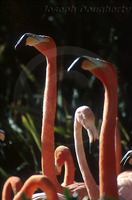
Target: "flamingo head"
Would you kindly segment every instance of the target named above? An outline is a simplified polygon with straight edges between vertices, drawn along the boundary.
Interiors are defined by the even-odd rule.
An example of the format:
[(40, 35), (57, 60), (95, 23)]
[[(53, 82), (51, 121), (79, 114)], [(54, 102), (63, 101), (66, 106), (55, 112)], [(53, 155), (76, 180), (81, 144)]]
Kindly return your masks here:
[(76, 69), (81, 67), (82, 69), (91, 71), (91, 70), (95, 69), (99, 67), (106, 67), (106, 61), (102, 60), (98, 58), (94, 58), (89, 56), (82, 56), (77, 58), (72, 62), (72, 63), (67, 70), (68, 72), (72, 69)]
[(68, 72), (72, 69), (73, 70), (77, 70), (81, 68), (81, 69), (90, 71), (93, 75), (97, 77), (105, 86), (107, 85), (111, 86), (110, 85), (114, 87), (117, 82), (117, 76), (116, 71), (112, 64), (104, 60), (98, 58), (94, 58), (89, 56), (81, 56), (74, 60), (72, 64), (71, 64), (67, 70)]
[(99, 138), (99, 135), (94, 123), (95, 119), (94, 115), (91, 109), (87, 106), (82, 106), (80, 107), (76, 110), (75, 117), (78, 122), (86, 129), (89, 137), (90, 149), (89, 148), (90, 152), (91, 154), (91, 145), (92, 143), (96, 144)]
[(63, 153), (64, 155), (63, 151), (64, 147), (63, 149), (64, 146), (60, 145), (62, 146), (57, 147), (54, 153), (55, 165), (56, 175), (60, 175), (62, 170), (62, 166), (64, 165), (64, 157)]
[(67, 157), (70, 157), (71, 155), (70, 149), (67, 147), (63, 145), (61, 145), (57, 147), (54, 153), (55, 162), (56, 174), (57, 175), (61, 174), (62, 168), (62, 167), (65, 163), (66, 161), (67, 163)]
[[(37, 50), (41, 52), (47, 57), (52, 54), (54, 53), (52, 52), (56, 51), (56, 46), (54, 40), (48, 36), (42, 35), (38, 35), (30, 33), (25, 33), (18, 41), (16, 45), (15, 44), (15, 48), (16, 50), (24, 46), (34, 46)], [(52, 49), (53, 51), (51, 51)]]
[(0, 140), (4, 141), (5, 139), (5, 130), (4, 132), (1, 128), (0, 131)]
[(120, 164), (124, 170), (125, 165), (128, 164), (132, 165), (132, 150), (129, 150), (123, 157), (120, 163)]

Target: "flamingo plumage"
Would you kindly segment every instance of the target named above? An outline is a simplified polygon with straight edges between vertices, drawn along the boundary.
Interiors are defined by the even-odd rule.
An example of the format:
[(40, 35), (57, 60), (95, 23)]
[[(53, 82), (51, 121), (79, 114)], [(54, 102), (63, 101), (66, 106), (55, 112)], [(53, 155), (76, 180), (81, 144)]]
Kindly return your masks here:
[(68, 69), (68, 71), (75, 68), (75, 63), (80, 62), (81, 69), (88, 70), (100, 80), (103, 84), (105, 88), (104, 108), (103, 113), (103, 119), (100, 133), (99, 152), (99, 177), (100, 187), (99, 185), (100, 191), (100, 199), (105, 193), (105, 198), (109, 197), (113, 197), (117, 200), (118, 198), (119, 200), (117, 187), (116, 172), (115, 150), (114, 139), (116, 122), (117, 112), (117, 77), (116, 72), (112, 64), (109, 63), (103, 60), (94, 58), (87, 56), (84, 56), (77, 58), (71, 65)]
[(60, 185), (64, 186), (64, 187), (74, 183), (74, 165), (73, 158), (71, 152), (69, 148), (63, 145), (58, 146), (55, 150), (54, 154), (55, 158), (55, 162), (56, 170), (57, 175), (61, 174), (62, 167), (63, 165), (65, 166), (64, 179), (62, 184)]
[(99, 189), (95, 182), (95, 181), (89, 169), (86, 159), (83, 145), (82, 134), (82, 126), (86, 129), (88, 134), (90, 143), (94, 142), (94, 141), (98, 140), (98, 133), (95, 126), (94, 121), (94, 115), (90, 108), (86, 106), (81, 106), (76, 110), (74, 120), (74, 140), (76, 155), (80, 170), (86, 187), (89, 198), (93, 200), (97, 200), (99, 197)]
[[(128, 200), (131, 200), (132, 198), (132, 170), (127, 170), (119, 174), (117, 178), (118, 190), (119, 194)], [(123, 157), (121, 161), (121, 165), (122, 165), (124, 169), (124, 167), (128, 162), (130, 166), (131, 164), (132, 166), (132, 150), (129, 150)]]
[(57, 85), (57, 75), (56, 73), (57, 69), (56, 62), (57, 52), (56, 45), (52, 38), (45, 36), (37, 35), (29, 33), (26, 33), (20, 38), (15, 47), (16, 48), (18, 48), (25, 45), (32, 46), (33, 46), (46, 57), (47, 64), (46, 73), (46, 80), (44, 93), (43, 104), (43, 116), (42, 123), (41, 144), (41, 158), (42, 170), (42, 174), (47, 176), (50, 180), (56, 187), (57, 188), (57, 192), (62, 193), (64, 192), (63, 188), (59, 183), (56, 176), (54, 158), (54, 123), (56, 106), (57, 88), (56, 83)]
[[(44, 55), (45, 55), (47, 63), (45, 91), (44, 90), (43, 111), (42, 127), (41, 140), (41, 153), (42, 167), (42, 171), (43, 175), (46, 175), (49, 179), (55, 186), (57, 190), (57, 193), (59, 193), (63, 194), (65, 188), (59, 184), (59, 183), (56, 176), (54, 158), (54, 124), (56, 107), (57, 93), (57, 68), (56, 64), (57, 50), (56, 45), (53, 39), (48, 36), (37, 35), (29, 33), (26, 33), (19, 39), (15, 47), (17, 49), (22, 46), (28, 45), (29, 46), (33, 46)], [(69, 188), (70, 194), (72, 194), (73, 189), (77, 192), (81, 200), (84, 196), (88, 195), (84, 184), (80, 186), (80, 183), (77, 184), (72, 184), (72, 189)]]
[(38, 188), (45, 192), (46, 196), (47, 199), (52, 200), (58, 200), (58, 198), (55, 186), (53, 184), (46, 176), (42, 175), (32, 175), (32, 176), (28, 178), (21, 189), (15, 196), (13, 199), (14, 200), (22, 200), (25, 195), (25, 198), (30, 199), (31, 199), (33, 194), (37, 188)]
[(4, 141), (5, 139), (5, 130), (4, 132), (1, 128), (0, 131), (0, 140)]
[(13, 190), (14, 197), (18, 192), (19, 192), (23, 185), (23, 184), (20, 178), (16, 176), (12, 176), (8, 178), (4, 184), (2, 192), (2, 200), (11, 200), (11, 194)]

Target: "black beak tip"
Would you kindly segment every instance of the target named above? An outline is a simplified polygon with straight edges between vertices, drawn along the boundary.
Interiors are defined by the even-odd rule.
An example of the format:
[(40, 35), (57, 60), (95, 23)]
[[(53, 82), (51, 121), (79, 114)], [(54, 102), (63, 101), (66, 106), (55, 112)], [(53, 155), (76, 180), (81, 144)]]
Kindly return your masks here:
[(99, 144), (99, 140), (95, 140), (94, 142), (90, 143), (89, 144), (89, 152), (90, 154), (95, 152), (95, 149), (96, 151)]
[(81, 57), (76, 58), (72, 63), (67, 70), (68, 73), (70, 70), (76, 70), (80, 69), (83, 61), (87, 59), (86, 58), (85, 56), (81, 56)]
[(125, 170), (123, 169), (127, 167), (132, 164), (129, 164), (129, 161), (132, 157), (132, 156), (131, 152), (132, 154), (131, 150), (129, 151), (125, 154), (121, 160), (120, 165), (122, 166), (122, 170)]
[(17, 50), (25, 46), (26, 46), (26, 41), (29, 34), (30, 33), (25, 33), (18, 41), (15, 46), (14, 49)]

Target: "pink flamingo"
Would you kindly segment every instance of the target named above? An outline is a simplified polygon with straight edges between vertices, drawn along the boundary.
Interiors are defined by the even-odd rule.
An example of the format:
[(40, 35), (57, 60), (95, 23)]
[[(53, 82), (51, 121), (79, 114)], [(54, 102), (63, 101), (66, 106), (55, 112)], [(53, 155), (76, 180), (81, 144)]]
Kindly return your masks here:
[[(88, 195), (91, 199), (96, 200), (99, 198), (99, 192), (98, 187), (95, 182), (92, 176), (88, 166), (87, 163), (84, 151), (82, 137), (82, 126), (87, 130), (90, 142), (91, 143), (97, 139), (98, 139), (98, 133), (95, 126), (94, 121), (94, 115), (89, 107), (85, 106), (81, 106), (76, 110), (74, 119), (74, 139), (75, 147), (77, 158), (81, 172), (83, 177), (84, 183), (78, 183), (75, 182), (74, 184), (66, 186), (71, 190), (77, 183), (77, 185), (80, 184), (80, 186), (83, 186), (85, 184), (87, 191)], [(65, 156), (62, 161), (62, 158), (61, 160), (62, 153), (59, 152), (60, 164), (58, 161), (59, 166), (63, 166), (62, 165), (64, 162)], [(70, 177), (70, 173), (68, 171), (68, 173)], [(73, 190), (74, 192), (75, 190), (75, 186)], [(69, 168), (70, 166), (70, 161), (69, 163)], [(86, 173), (85, 173), (87, 170), (87, 176)]]
[(4, 141), (5, 139), (5, 133), (1, 128), (0, 130), (0, 140)]
[[(47, 176), (53, 183), (56, 187), (57, 188), (57, 192), (62, 193), (64, 192), (64, 188), (58, 183), (55, 172), (54, 155), (54, 123), (56, 104), (56, 84), (57, 80), (56, 73), (56, 47), (55, 43), (50, 37), (46, 36), (42, 36), (28, 33), (23, 35), (18, 42), (16, 46), (21, 46), (22, 43), (25, 42), (25, 45), (34, 46), (35, 48), (46, 56), (47, 64), (46, 84), (44, 98), (43, 114), (42, 129), (41, 141), (42, 147), (42, 170), (43, 174)], [(101, 61), (95, 60), (96, 62), (94, 65), (95, 70), (91, 70), (92, 72), (95, 71), (99, 75), (96, 77), (100, 76), (100, 72), (103, 70), (106, 73), (105, 69), (109, 67), (105, 67), (111, 64), (107, 64), (105, 61)], [(79, 192), (84, 194), (85, 196), (87, 193), (83, 183), (83, 186), (78, 185), (78, 188), (72, 184), (75, 191), (76, 190), (79, 194)], [(109, 134), (110, 132), (110, 127), (107, 135), (104, 134), (106, 128), (102, 128), (102, 137), (107, 138), (108, 134), (112, 138), (113, 138), (113, 134)], [(111, 171), (111, 168), (113, 172), (114, 171), (113, 169), (114, 163), (112, 162), (115, 158), (115, 155), (114, 158), (110, 159), (110, 163), (113, 163), (113, 166), (112, 164), (107, 167), (106, 168)], [(106, 98), (105, 102), (109, 99), (109, 95), (111, 96), (111, 90), (110, 93), (105, 91), (106, 95), (105, 94)], [(108, 128), (106, 120), (104, 120), (104, 127), (106, 126), (108, 130)], [(111, 128), (115, 128), (114, 125), (114, 120), (110, 123), (112, 124)], [(107, 156), (107, 160), (103, 164), (108, 166), (107, 161), (109, 156)], [(106, 89), (109, 91), (109, 84), (107, 80), (106, 80), (108, 88)], [(104, 107), (107, 112), (107, 103)], [(116, 72), (113, 70), (107, 70), (109, 75), (109, 71), (110, 71)], [(115, 109), (116, 107), (116, 97), (115, 99)], [(87, 61), (86, 62), (90, 63), (91, 66), (93, 64)], [(100, 67), (97, 67), (99, 63), (100, 63)], [(103, 76), (102, 79), (105, 79), (105, 76)], [(108, 111), (105, 115), (106, 116), (108, 115)], [(115, 185), (117, 184), (112, 184), (114, 189), (114, 185), (117, 186)], [(110, 76), (108, 79), (110, 83)], [(105, 144), (103, 143), (103, 138), (101, 143)], [(113, 95), (114, 97), (115, 92), (115, 90)], [(113, 106), (113, 100), (112, 102), (111, 100), (112, 104)], [(114, 191), (113, 189), (113, 195), (114, 193), (115, 189)], [(114, 87), (114, 84), (111, 85)], [(108, 100), (108, 105), (109, 105), (109, 101)], [(114, 78), (113, 74), (112, 73), (113, 78)], [(115, 87), (116, 89), (116, 85), (115, 83)], [(72, 192), (72, 188), (70, 191)], [(103, 159), (103, 156), (99, 156), (102, 157)], [(112, 178), (111, 175), (110, 178)], [(112, 91), (112, 86), (111, 89)], [(109, 144), (108, 147), (110, 146)], [(113, 151), (113, 146), (112, 149)]]
[(11, 200), (11, 191), (13, 191), (13, 194), (16, 195), (18, 191), (22, 188), (23, 184), (20, 178), (15, 176), (12, 176), (8, 178), (5, 183), (3, 187), (2, 194), (2, 200)]
[[(55, 160), (57, 171), (60, 175), (61, 171), (61, 168), (64, 163), (66, 163), (65, 166), (65, 176), (63, 184), (60, 185), (67, 186), (71, 184), (74, 182), (74, 175), (73, 177), (74, 171), (74, 166), (72, 156), (70, 151), (68, 147), (62, 146), (60, 146), (56, 148), (55, 153)], [(97, 134), (97, 131), (94, 124), (94, 115), (90, 108), (86, 107), (87, 106), (82, 106), (77, 109), (75, 113), (75, 130), (80, 130), (79, 129), (78, 124), (80, 123), (77, 121), (81, 121), (80, 117), (81, 118), (82, 116), (82, 125), (85, 124), (90, 124), (92, 121), (94, 129), (91, 131), (95, 134)], [(121, 170), (120, 162), (121, 158), (121, 142), (119, 126), (118, 118), (116, 118), (115, 140), (115, 144), (116, 160), (116, 167), (117, 175), (120, 174)], [(78, 131), (79, 133), (74, 132), (76, 153), (78, 158), (78, 162), (79, 162), (79, 158), (81, 158), (81, 164), (79, 164), (82, 174), (85, 178), (84, 169), (84, 167), (87, 166), (86, 168), (88, 167), (87, 164), (85, 156), (83, 146), (82, 149), (83, 153), (81, 152), (80, 147), (80, 146), (84, 145), (82, 143), (82, 138), (77, 139), (75, 138), (78, 138), (78, 135), (83, 134), (79, 131)], [(100, 196), (99, 195), (98, 187), (93, 180), (90, 182), (94, 182), (95, 188), (95, 189), (90, 189), (91, 186), (94, 188), (90, 183), (90, 187), (88, 186), (86, 187), (91, 191), (93, 191), (92, 197), (93, 196), (95, 195), (95, 191), (97, 191), (95, 199)], [(84, 117), (85, 115), (82, 113), (87, 111), (87, 117), (88, 118)], [(85, 168), (85, 171), (87, 171), (87, 175), (89, 173), (91, 177), (91, 174), (88, 169), (88, 172)], [(81, 144), (78, 145), (78, 142), (79, 144), (81, 140)], [(78, 150), (77, 147), (77, 146), (79, 146)], [(88, 184), (85, 183), (85, 185), (88, 185)], [(79, 157), (79, 153), (81, 154)], [(80, 115), (78, 114), (81, 113)], [(82, 168), (83, 165), (83, 170)], [(85, 121), (86, 119), (86, 123)], [(83, 159), (83, 163), (82, 161)]]
[(86, 129), (89, 136), (89, 139), (90, 143), (98, 139), (98, 133), (95, 126), (94, 121), (94, 115), (90, 108), (86, 106), (81, 106), (76, 110), (74, 120), (74, 137), (75, 149), (78, 162), (83, 179), (88, 193), (89, 198), (93, 200), (97, 200), (99, 197), (99, 189), (95, 182), (91, 173), (88, 166), (86, 159), (83, 145), (82, 134), (82, 126)]
[(116, 173), (116, 168), (114, 139), (116, 122), (117, 110), (117, 77), (116, 72), (113, 66), (109, 63), (103, 60), (92, 58), (88, 56), (83, 56), (78, 58), (71, 64), (72, 65), (68, 68), (68, 72), (71, 68), (74, 68), (75, 63), (79, 62), (80, 60), (81, 64), (81, 68), (85, 70), (88, 70), (99, 79), (103, 84), (105, 88), (105, 98), (104, 102), (103, 119), (100, 136), (99, 151), (99, 177), (100, 187), (99, 185), (100, 191), (100, 199), (105, 193), (105, 198), (110, 197), (114, 197), (115, 199), (119, 199), (118, 194), (117, 186)]
[(63, 165), (65, 165), (64, 181), (63, 182), (61, 185), (64, 186), (64, 187), (74, 183), (74, 164), (70, 149), (68, 147), (61, 145), (57, 147), (54, 154), (55, 158), (55, 163), (57, 176), (59, 174), (61, 174), (61, 170)]
[[(131, 200), (132, 198), (132, 170), (127, 170), (119, 174), (117, 178), (118, 190), (119, 194), (128, 200)], [(129, 150), (123, 157), (121, 161), (121, 165), (123, 165), (123, 168), (125, 166), (127, 162), (131, 165), (132, 165), (132, 150)]]
[(43, 116), (42, 123), (41, 144), (41, 154), (42, 170), (42, 174), (47, 176), (52, 183), (56, 186), (57, 190), (57, 192), (62, 193), (63, 193), (63, 188), (59, 183), (56, 176), (54, 158), (54, 123), (56, 106), (57, 88), (56, 83), (57, 85), (57, 78), (56, 69), (57, 71), (56, 62), (57, 52), (56, 45), (52, 38), (51, 38), (47, 36), (42, 36), (29, 33), (26, 33), (20, 38), (15, 47), (16, 48), (21, 47), (19, 46), (26, 45), (33, 46), (44, 55), (45, 55), (47, 63), (46, 78), (45, 89), (44, 93), (43, 106)]
[[(56, 176), (54, 158), (54, 123), (56, 106), (57, 92), (57, 88), (56, 83), (57, 85), (56, 63), (57, 51), (55, 43), (51, 37), (38, 35), (27, 33), (20, 38), (15, 47), (17, 49), (22, 46), (25, 45), (33, 46), (44, 55), (45, 55), (47, 61), (46, 82), (45, 90), (44, 95), (43, 116), (42, 124), (41, 145), (42, 151), (41, 149), (42, 170), (43, 175), (46, 175), (52, 183), (56, 186), (57, 192), (63, 194), (64, 192), (64, 187), (61, 186), (58, 181)], [(81, 198), (87, 195), (87, 192), (84, 183), (80, 187), (80, 183), (78, 184), (72, 185), (74, 189), (78, 194)], [(72, 189), (70, 191), (72, 194)]]

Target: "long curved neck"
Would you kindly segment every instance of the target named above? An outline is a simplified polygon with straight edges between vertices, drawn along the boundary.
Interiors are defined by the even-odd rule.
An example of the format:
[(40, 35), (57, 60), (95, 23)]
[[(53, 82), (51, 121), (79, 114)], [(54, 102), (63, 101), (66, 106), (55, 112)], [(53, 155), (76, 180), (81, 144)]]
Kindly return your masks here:
[(14, 196), (16, 195), (19, 190), (20, 192), (20, 188), (21, 189), (23, 184), (20, 178), (19, 177), (11, 176), (12, 177), (8, 178), (4, 185), (2, 192), (2, 200), (11, 200), (11, 192), (13, 191)]
[(31, 197), (37, 188), (41, 189), (42, 191), (46, 193), (46, 195), (47, 199), (56, 200), (58, 200), (57, 194), (54, 186), (47, 178), (42, 175), (34, 175), (30, 177), (24, 184), (22, 188), (16, 195), (13, 200), (22, 200), (22, 195), (25, 194), (25, 196), (27, 199), (31, 199)]
[(70, 152), (68, 150), (63, 157), (63, 159), (66, 161), (64, 163), (65, 167), (64, 180), (62, 184), (62, 186), (66, 186), (74, 183), (74, 165), (72, 156)]
[(74, 133), (75, 149), (77, 158), (79, 166), (84, 182), (86, 186), (87, 191), (90, 199), (95, 200), (97, 200), (99, 197), (99, 193), (98, 186), (97, 186), (93, 177), (89, 169), (86, 159), (83, 145), (82, 134), (82, 125), (76, 120), (76, 116), (75, 115), (74, 126)]
[[(43, 114), (42, 125), (41, 144), (41, 154), (42, 170), (42, 174), (47, 176), (56, 187), (57, 191), (57, 192), (62, 193), (63, 191), (63, 189), (59, 183), (57, 179), (55, 171), (54, 154), (54, 124), (56, 108), (57, 88), (57, 76), (56, 55), (56, 46), (52, 46), (54, 47), (50, 50), (47, 50), (46, 61), (47, 59), (46, 78), (45, 89), (44, 93), (43, 106)], [(46, 53), (46, 51), (41, 48), (41, 51), (39, 46), (35, 47), (45, 55)], [(43, 43), (42, 47), (44, 45)]]
[(101, 69), (96, 69), (96, 73), (95, 76), (99, 78), (104, 85), (105, 87), (105, 99), (104, 103), (103, 120), (101, 128), (100, 138), (99, 157), (99, 172), (100, 192), (100, 197), (101, 197), (105, 194), (106, 194), (105, 198), (109, 197), (113, 197), (118, 200), (118, 194), (116, 176), (116, 171), (115, 150), (114, 141), (117, 111), (117, 76), (115, 71), (112, 65), (110, 64), (106, 64), (110, 66), (109, 67), (108, 69), (108, 66)]

